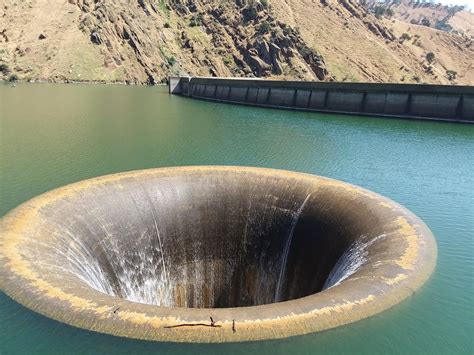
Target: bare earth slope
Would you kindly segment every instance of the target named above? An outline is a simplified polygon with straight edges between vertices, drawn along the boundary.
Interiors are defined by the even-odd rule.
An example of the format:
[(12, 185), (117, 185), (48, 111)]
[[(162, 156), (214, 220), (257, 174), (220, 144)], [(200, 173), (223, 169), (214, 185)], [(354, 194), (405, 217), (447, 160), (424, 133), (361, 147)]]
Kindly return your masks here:
[[(416, 82), (474, 84), (472, 65), (473, 51), (470, 38), (465, 35), (448, 33), (425, 27), (405, 24), (395, 20), (378, 19), (353, 0), (238, 0), (234, 1), (204, 0), (0, 0), (0, 77), (7, 79), (13, 75), (26, 80), (127, 82), (136, 83), (155, 83), (164, 81), (170, 73), (181, 74), (221, 76), (252, 76), (288, 79), (393, 82)], [(426, 51), (434, 51), (437, 59), (431, 64), (426, 63)], [(449, 82), (445, 70), (457, 71), (456, 79)], [(411, 40), (400, 40), (400, 36), (408, 30)], [(469, 20), (459, 18), (458, 22), (463, 23)]]

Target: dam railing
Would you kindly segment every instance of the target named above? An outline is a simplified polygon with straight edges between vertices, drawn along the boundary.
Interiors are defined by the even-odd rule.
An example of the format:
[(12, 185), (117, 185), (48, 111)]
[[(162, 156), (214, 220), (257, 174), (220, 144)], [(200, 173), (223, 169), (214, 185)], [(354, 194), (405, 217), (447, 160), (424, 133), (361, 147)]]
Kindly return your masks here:
[(433, 85), (423, 84), (394, 84), (318, 82), (268, 80), (237, 78), (176, 77), (169, 77), (169, 93), (201, 99), (258, 106), (320, 112), (417, 119), (441, 120), (455, 122), (474, 123), (474, 86)]

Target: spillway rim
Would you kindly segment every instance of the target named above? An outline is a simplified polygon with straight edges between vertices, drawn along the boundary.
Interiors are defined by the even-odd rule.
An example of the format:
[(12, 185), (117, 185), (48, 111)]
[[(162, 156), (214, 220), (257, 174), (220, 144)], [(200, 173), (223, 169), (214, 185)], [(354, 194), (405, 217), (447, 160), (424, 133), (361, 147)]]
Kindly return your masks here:
[[(372, 316), (393, 306), (410, 296), (425, 283), (435, 268), (437, 253), (436, 242), (430, 230), (420, 219), (406, 208), (387, 198), (363, 188), (336, 180), (309, 174), (263, 168), (227, 166), (192, 166), (184, 167), (149, 169), (108, 175), (81, 181), (44, 193), (19, 206), (0, 219), (0, 289), (17, 302), (36, 312), (64, 323), (85, 329), (124, 337), (147, 340), (177, 342), (232, 342), (282, 338), (326, 330)], [(72, 198), (75, 194), (98, 184), (119, 183), (124, 179), (151, 176), (170, 176), (195, 173), (204, 174), (224, 173), (235, 174), (258, 174), (278, 176), (284, 179), (300, 179), (314, 184), (315, 188), (332, 188), (337, 198), (346, 198), (373, 205), (374, 211), (392, 229), (391, 238), (401, 250), (397, 259), (379, 261), (389, 266), (385, 274), (373, 276), (365, 274), (353, 275), (339, 285), (310, 296), (283, 302), (258, 306), (210, 309), (186, 308), (168, 308), (136, 303), (103, 294), (79, 282), (74, 287), (74, 292), (51, 283), (47, 275), (39, 275), (25, 253), (27, 249), (21, 242), (21, 236), (27, 233), (40, 233), (31, 229), (39, 224), (37, 210), (61, 198)], [(218, 327), (208, 327), (211, 316)]]

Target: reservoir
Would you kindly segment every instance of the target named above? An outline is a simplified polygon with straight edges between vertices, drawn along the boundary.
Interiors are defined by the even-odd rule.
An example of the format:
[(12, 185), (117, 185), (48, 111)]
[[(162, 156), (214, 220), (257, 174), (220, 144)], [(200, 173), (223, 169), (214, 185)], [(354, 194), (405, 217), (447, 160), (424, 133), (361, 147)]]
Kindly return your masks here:
[(73, 328), (31, 312), (0, 293), (0, 353), (158, 353), (304, 353), (320, 351), (335, 353), (472, 353), (474, 344), (472, 339), (474, 312), (473, 260), (474, 198), (473, 185), (474, 125), (323, 114), (239, 106), (197, 100), (169, 95), (166, 87), (140, 87), (80, 85), (21, 84), (14, 88), (7, 85), (0, 86), (0, 215), (39, 194), (72, 182), (116, 172), (158, 167), (192, 165), (237, 165), (285, 169), (325, 176), (361, 186), (384, 195), (404, 205), (424, 220), (435, 236), (438, 246), (437, 268), (429, 281), (408, 300), (377, 316), (329, 331), (279, 340), (232, 344), (195, 345), (156, 343), (124, 339)]

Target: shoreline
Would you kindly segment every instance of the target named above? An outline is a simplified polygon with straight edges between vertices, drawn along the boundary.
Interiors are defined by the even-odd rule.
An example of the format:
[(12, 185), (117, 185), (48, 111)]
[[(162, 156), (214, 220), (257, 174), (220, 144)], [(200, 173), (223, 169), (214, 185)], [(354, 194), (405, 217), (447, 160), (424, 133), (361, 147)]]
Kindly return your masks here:
[(166, 82), (160, 82), (155, 84), (151, 84), (144, 82), (115, 81), (97, 80), (56, 80), (48, 79), (44, 80), (42, 79), (38, 79), (24, 80), (20, 79), (12, 81), (3, 79), (0, 79), (0, 83), (5, 84), (32, 83), (31, 84), (39, 83), (60, 84), (85, 84), (108, 85), (113, 85), (136, 86), (165, 86), (169, 84), (165, 81)]

